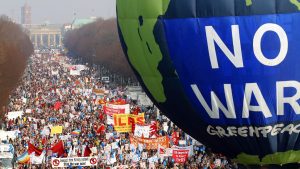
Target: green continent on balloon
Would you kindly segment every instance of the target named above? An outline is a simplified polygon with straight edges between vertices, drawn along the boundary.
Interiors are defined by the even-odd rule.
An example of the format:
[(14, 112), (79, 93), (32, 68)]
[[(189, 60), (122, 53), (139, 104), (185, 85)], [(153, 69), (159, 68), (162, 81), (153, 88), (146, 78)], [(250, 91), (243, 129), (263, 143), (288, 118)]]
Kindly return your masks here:
[(164, 88), (162, 82), (163, 78), (161, 74), (158, 69), (158, 66), (163, 57), (159, 45), (156, 43), (153, 31), (159, 15), (163, 15), (166, 11), (168, 7), (170, 0), (119, 0), (117, 4), (118, 20), (119, 26), (124, 40), (127, 48), (127, 53), (129, 61), (141, 77), (145, 85), (156, 101), (161, 102), (166, 102), (166, 97), (164, 93)]
[(252, 4), (252, 0), (246, 0), (246, 6), (251, 6)]
[(263, 165), (275, 164), (280, 165), (290, 163), (298, 163), (300, 160), (300, 151), (296, 151), (292, 150), (291, 151), (283, 152), (278, 152), (273, 154), (267, 155), (260, 160), (258, 156), (254, 155), (250, 155), (243, 153), (238, 155), (236, 159), (233, 160), (235, 161), (243, 164), (250, 165), (256, 164)]
[(295, 5), (298, 9), (299, 11), (300, 9), (300, 2), (297, 0), (290, 0), (291, 3)]

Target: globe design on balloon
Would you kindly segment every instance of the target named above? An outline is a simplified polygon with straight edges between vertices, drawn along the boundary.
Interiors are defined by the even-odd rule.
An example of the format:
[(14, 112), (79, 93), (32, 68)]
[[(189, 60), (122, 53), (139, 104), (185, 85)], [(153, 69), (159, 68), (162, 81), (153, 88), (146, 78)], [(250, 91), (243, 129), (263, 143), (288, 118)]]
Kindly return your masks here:
[(165, 115), (169, 117), (174, 123), (197, 140), (210, 147), (215, 152), (222, 153), (242, 164), (286, 164), (300, 161), (300, 141), (298, 137), (300, 130), (300, 119), (297, 105), (300, 74), (297, 73), (300, 69), (295, 63), (299, 62), (297, 50), (299, 49), (297, 44), (300, 40), (300, 12), (300, 2), (293, 0), (218, 0), (211, 1), (202, 0), (117, 0), (118, 22), (120, 37), (124, 51), (137, 77), (142, 84), (148, 95)]

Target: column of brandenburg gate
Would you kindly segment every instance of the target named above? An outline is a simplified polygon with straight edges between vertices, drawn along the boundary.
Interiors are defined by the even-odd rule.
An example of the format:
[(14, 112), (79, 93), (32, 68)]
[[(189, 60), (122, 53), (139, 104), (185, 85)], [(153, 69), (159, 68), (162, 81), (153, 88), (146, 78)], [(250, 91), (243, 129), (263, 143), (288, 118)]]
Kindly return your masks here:
[(62, 31), (60, 26), (52, 25), (30, 25), (27, 29), (29, 32), (29, 36), (35, 48), (42, 47), (57, 47), (62, 45)]

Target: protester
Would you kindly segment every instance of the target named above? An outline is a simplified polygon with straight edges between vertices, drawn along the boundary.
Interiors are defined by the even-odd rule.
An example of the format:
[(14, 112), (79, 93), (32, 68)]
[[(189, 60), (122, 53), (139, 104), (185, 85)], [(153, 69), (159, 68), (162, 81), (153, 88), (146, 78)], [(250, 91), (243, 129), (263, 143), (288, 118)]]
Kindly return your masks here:
[[(92, 67), (88, 68), (82, 65), (80, 69), (72, 64), (74, 60), (53, 54), (35, 54), (31, 59), (22, 82), (18, 88), (11, 95), (7, 109), (6, 122), (1, 128), (5, 131), (17, 131), (17, 138), (0, 140), (4, 143), (13, 145), (15, 157), (13, 162), (17, 168), (52, 168), (54, 163), (53, 158), (74, 157), (96, 157), (98, 162), (93, 166), (76, 166), (69, 165), (64, 167), (71, 168), (180, 168), (202, 169), (225, 168), (236, 168), (224, 156), (210, 153), (205, 146), (191, 138), (164, 116), (160, 114), (155, 106), (147, 106), (141, 105), (126, 94), (127, 87), (103, 83), (94, 77), (96, 69)], [(110, 115), (106, 113), (110, 111), (119, 111), (125, 114), (125, 110), (106, 107), (110, 105), (129, 105), (131, 116), (142, 115), (145, 123), (140, 125), (132, 123), (132, 132), (121, 133), (116, 131), (116, 127), (109, 122)], [(149, 140), (163, 137), (167, 140), (166, 147), (159, 145), (149, 150), (145, 144), (133, 144), (132, 139), (143, 140), (147, 134)], [(18, 117), (11, 119), (9, 112), (18, 112), (25, 112)], [(186, 156), (174, 156), (174, 153), (188, 150)], [(150, 132), (136, 133), (139, 129), (143, 130), (148, 124)], [(111, 118), (118, 116), (113, 114)]]

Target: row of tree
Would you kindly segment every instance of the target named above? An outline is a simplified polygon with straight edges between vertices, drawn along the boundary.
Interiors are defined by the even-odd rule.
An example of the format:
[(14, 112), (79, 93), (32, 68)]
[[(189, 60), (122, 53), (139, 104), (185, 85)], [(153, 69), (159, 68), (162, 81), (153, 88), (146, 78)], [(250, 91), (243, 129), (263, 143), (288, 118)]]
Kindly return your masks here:
[(103, 66), (111, 72), (122, 76), (128, 78), (134, 78), (133, 73), (125, 57), (119, 40), (116, 19), (102, 20), (104, 19), (98, 19), (97, 21), (74, 30), (67, 32), (64, 39), (64, 44), (68, 51), (70, 56), (82, 58), (86, 62), (95, 64)]
[[(5, 16), (1, 16), (0, 19), (0, 108), (3, 108), (7, 103), (10, 92), (17, 86), (19, 81), (20, 81), (26, 67), (28, 58), (33, 52), (33, 46), (28, 35), (24, 31), (21, 26), (11, 22), (9, 18)], [(0, 115), (3, 115), (2, 109), (0, 109)], [(1, 122), (1, 117), (0, 120)]]

